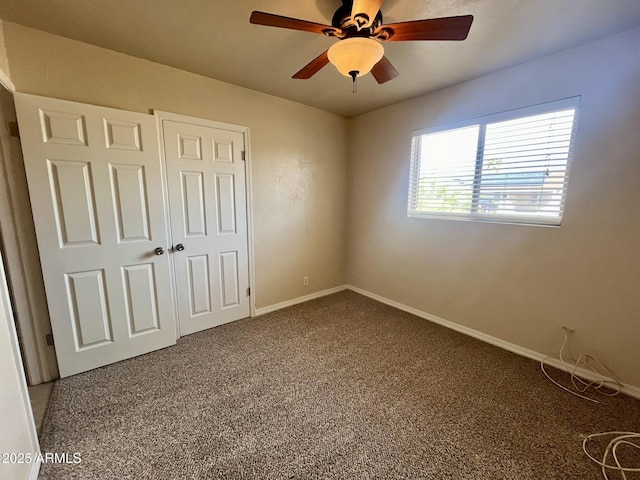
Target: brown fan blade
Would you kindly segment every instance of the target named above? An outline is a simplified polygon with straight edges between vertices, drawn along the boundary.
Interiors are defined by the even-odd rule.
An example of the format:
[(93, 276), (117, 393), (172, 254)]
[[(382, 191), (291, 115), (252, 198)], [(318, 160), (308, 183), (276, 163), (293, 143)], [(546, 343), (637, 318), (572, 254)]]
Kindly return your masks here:
[(297, 79), (309, 79), (314, 75), (321, 69), (329, 63), (327, 51), (326, 51), (317, 57), (295, 74), (294, 74), (292, 78)]
[(322, 34), (328, 31), (333, 31), (337, 30), (333, 27), (303, 20), (283, 16), (257, 11), (253, 11), (250, 17), (250, 23), (260, 25), (284, 28)]
[(351, 13), (351, 17), (358, 27), (359, 28), (369, 28), (380, 10), (384, 0), (353, 0), (353, 3)]
[(389, 38), (380, 37), (379, 40), (386, 41), (440, 40), (464, 40), (468, 35), (473, 19), (473, 15), (460, 16), (412, 21), (383, 25), (374, 33), (374, 37), (377, 33), (391, 33)]
[(382, 84), (399, 76), (399, 73), (387, 58), (386, 56), (383, 56), (381, 60), (372, 68), (371, 72), (378, 84)]

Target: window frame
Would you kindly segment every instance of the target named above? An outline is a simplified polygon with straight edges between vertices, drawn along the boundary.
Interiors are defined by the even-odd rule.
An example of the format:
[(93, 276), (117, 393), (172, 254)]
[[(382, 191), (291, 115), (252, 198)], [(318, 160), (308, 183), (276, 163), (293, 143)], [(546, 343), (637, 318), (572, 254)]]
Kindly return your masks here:
[[(581, 95), (528, 106), (427, 128), (414, 130), (412, 134), (407, 209), (407, 217), (412, 218), (437, 219), (537, 226), (556, 227), (561, 226), (566, 206), (567, 192), (575, 146), (581, 99)], [(484, 152), (485, 134), (487, 125), (526, 117), (539, 115), (569, 109), (574, 109), (574, 115), (565, 171), (562, 187), (562, 196), (559, 215), (543, 215), (538, 212), (536, 215), (518, 214), (508, 215), (487, 213), (478, 211), (481, 184), (478, 180), (481, 176), (481, 172), (484, 165)], [(473, 195), (472, 205), (469, 212), (450, 212), (420, 211), (415, 208), (417, 201), (417, 191), (420, 179), (419, 174), (422, 160), (420, 157), (422, 136), (475, 126), (479, 127), (475, 168), (473, 184)]]

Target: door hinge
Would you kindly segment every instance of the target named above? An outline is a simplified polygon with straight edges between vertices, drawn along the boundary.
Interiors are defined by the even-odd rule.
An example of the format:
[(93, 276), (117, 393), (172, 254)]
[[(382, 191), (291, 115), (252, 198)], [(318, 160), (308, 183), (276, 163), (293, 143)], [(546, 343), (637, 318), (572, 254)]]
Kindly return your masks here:
[(9, 132), (10, 136), (20, 138), (19, 128), (17, 122), (10, 121), (8, 124)]
[(52, 333), (50, 333), (45, 335), (46, 342), (47, 346), (54, 346), (54, 338)]
[(245, 151), (241, 151), (241, 157), (242, 161), (245, 161), (246, 159), (246, 155)]
[(251, 288), (249, 288), (251, 287), (247, 288), (247, 296), (250, 296), (251, 294)]

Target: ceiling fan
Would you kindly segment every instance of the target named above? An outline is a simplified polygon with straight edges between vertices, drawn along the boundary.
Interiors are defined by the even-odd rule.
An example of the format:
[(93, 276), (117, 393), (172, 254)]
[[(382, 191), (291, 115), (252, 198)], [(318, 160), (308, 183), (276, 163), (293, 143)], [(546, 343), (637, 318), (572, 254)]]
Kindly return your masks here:
[(384, 24), (381, 9), (384, 0), (342, 0), (342, 4), (334, 13), (331, 26), (253, 10), (249, 23), (323, 34), (340, 40), (292, 76), (296, 79), (309, 79), (330, 62), (344, 75), (352, 78), (355, 85), (356, 78), (371, 72), (377, 82), (381, 84), (397, 77), (399, 73), (384, 54), (383, 42), (426, 40), (464, 40), (468, 35), (473, 19), (472, 15), (459, 16), (409, 21), (390, 24)]

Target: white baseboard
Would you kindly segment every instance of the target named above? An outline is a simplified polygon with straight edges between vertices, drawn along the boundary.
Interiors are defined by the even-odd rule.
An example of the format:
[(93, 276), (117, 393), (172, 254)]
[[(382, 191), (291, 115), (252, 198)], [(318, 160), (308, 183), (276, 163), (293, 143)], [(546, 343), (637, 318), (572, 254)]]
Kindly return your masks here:
[[(347, 284), (345, 288), (385, 304), (433, 322), (482, 341), (517, 354), (540, 362), (548, 356), (507, 341), (498, 338), (468, 327), (464, 326), (389, 299), (368, 291)], [(640, 388), (635, 386), (623, 383), (621, 392), (635, 398), (640, 399)], [(573, 366), (562, 363), (559, 359), (549, 358), (546, 363), (551, 366), (569, 372), (573, 370)], [(577, 369), (576, 374), (588, 380), (593, 380), (597, 381), (602, 379), (602, 377), (590, 371), (583, 369)]]
[(255, 312), (255, 316), (259, 316), (268, 313), (285, 308), (301, 303), (336, 293), (347, 289), (347, 285), (342, 285), (340, 286), (324, 290), (283, 302), (265, 307), (257, 308)]
[[(540, 362), (546, 359), (546, 363), (551, 366), (570, 373), (574, 368), (570, 365), (562, 363), (559, 359), (551, 358), (543, 354), (465, 326), (453, 322), (392, 300), (387, 298), (351, 285), (342, 285), (333, 288), (321, 291), (269, 306), (256, 309), (256, 316), (258, 316), (311, 300), (325, 296), (345, 290), (350, 290), (385, 304), (469, 336), (527, 358)], [(621, 392), (640, 400), (640, 387), (623, 383)], [(576, 374), (585, 379), (597, 381), (603, 378), (586, 369), (577, 369)]]

